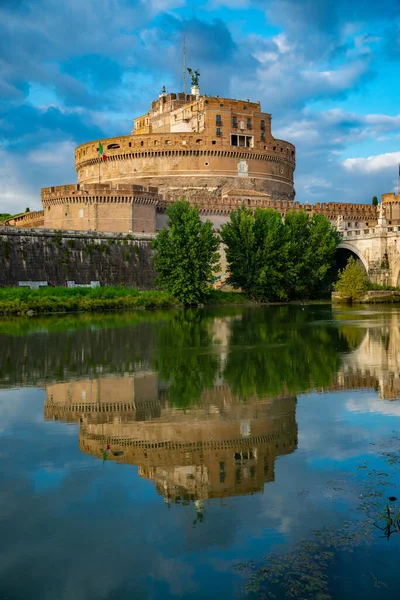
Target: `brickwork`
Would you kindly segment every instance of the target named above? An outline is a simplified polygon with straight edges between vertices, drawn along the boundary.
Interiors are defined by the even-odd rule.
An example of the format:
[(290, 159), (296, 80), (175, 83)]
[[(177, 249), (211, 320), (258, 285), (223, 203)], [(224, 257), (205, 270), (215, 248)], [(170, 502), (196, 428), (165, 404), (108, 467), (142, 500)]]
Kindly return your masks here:
[(0, 285), (18, 285), (18, 281), (46, 281), (56, 285), (64, 285), (68, 279), (86, 285), (92, 281), (98, 281), (105, 285), (127, 285), (145, 289), (152, 289), (155, 275), (152, 258), (151, 244), (153, 237), (148, 234), (127, 236), (114, 234), (48, 230), (44, 229), (19, 229), (5, 227), (0, 229)]
[(75, 157), (79, 183), (93, 183), (99, 180), (99, 168), (102, 181), (157, 185), (162, 194), (176, 201), (183, 195), (198, 198), (216, 198), (233, 187), (242, 187), (268, 192), (275, 199), (294, 200), (293, 176), (295, 165), (295, 147), (288, 142), (273, 138), (271, 131), (271, 114), (262, 112), (259, 103), (215, 97), (170, 94), (161, 96), (153, 104), (149, 113), (135, 119), (134, 128), (130, 136), (114, 137), (101, 141), (109, 160), (100, 163), (96, 142), (85, 143), (76, 149)]

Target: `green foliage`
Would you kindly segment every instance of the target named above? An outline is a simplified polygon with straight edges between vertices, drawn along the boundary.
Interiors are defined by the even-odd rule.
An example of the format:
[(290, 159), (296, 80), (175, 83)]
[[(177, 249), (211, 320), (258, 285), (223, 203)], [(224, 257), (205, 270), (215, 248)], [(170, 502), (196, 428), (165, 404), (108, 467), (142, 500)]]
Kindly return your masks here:
[[(140, 291), (136, 289), (119, 286), (111, 287), (85, 288), (45, 287), (34, 291), (27, 288), (0, 288), (0, 315), (25, 314), (29, 309), (39, 313), (83, 311), (97, 311), (111, 309), (117, 309), (121, 310), (133, 308), (162, 308), (179, 306), (179, 301), (168, 292), (152, 290), (148, 291)], [(244, 297), (238, 293), (217, 291), (213, 290), (208, 298), (210, 305), (230, 305), (248, 303)], [(66, 254), (61, 263), (64, 267), (68, 267), (68, 255)]]
[(248, 309), (242, 312), (242, 318), (233, 321), (230, 336), (230, 346), (223, 375), (233, 392), (243, 399), (254, 397), (270, 397), (282, 394), (296, 395), (305, 391), (329, 386), (334, 375), (340, 367), (340, 358), (338, 352), (345, 352), (349, 350), (348, 338), (335, 326), (314, 327), (310, 324), (315, 322), (315, 313), (312, 307), (285, 306), (271, 306), (260, 309)]
[(12, 217), (12, 215), (8, 213), (0, 213), (0, 223)]
[(372, 199), (372, 205), (376, 207), (377, 205), (378, 207), (378, 199), (375, 195)]
[(27, 207), (26, 206), (25, 213), (29, 213), (30, 211), (30, 209), (31, 208)]
[(212, 338), (211, 329), (207, 320), (202, 312), (197, 310), (182, 310), (173, 319), (165, 322), (157, 330), (157, 340), (155, 346), (155, 356), (153, 365), (160, 379), (169, 382), (168, 397), (170, 403), (180, 408), (188, 408), (192, 405), (198, 403), (203, 390), (213, 388), (219, 365), (219, 354), (215, 353), (212, 347)]
[(157, 275), (157, 284), (166, 289), (185, 305), (192, 305), (205, 301), (210, 291), (210, 283), (214, 272), (216, 272), (219, 255), (217, 251), (219, 244), (218, 236), (213, 232), (211, 221), (201, 222), (198, 207), (191, 207), (188, 202), (181, 200), (167, 208), (167, 221), (168, 229), (164, 229), (159, 232), (153, 246), (156, 250), (154, 262)]
[(353, 257), (350, 257), (345, 268), (339, 272), (338, 280), (334, 287), (335, 291), (339, 293), (343, 299), (353, 302), (359, 301), (368, 289), (368, 284), (367, 275), (364, 268), (360, 262)]
[(339, 234), (331, 225), (328, 219), (321, 215), (314, 215), (310, 218), (305, 212), (293, 212), (287, 213), (283, 224), (280, 214), (273, 210), (257, 209), (254, 214), (243, 206), (230, 214), (230, 222), (222, 227), (221, 237), (226, 246), (226, 254), (230, 272), (229, 281), (235, 288), (240, 288), (248, 295), (259, 300), (270, 301), (315, 298), (327, 292), (331, 282), (331, 271), (337, 246), (340, 240)]
[(287, 248), (286, 253), (288, 260), (286, 271), (286, 289), (288, 299), (316, 298), (330, 289), (331, 282), (330, 280), (336, 249), (340, 241), (340, 236), (336, 229), (332, 227), (328, 219), (322, 215), (313, 215), (310, 219), (304, 211), (299, 212), (289, 212), (285, 218), (285, 227)]
[(153, 291), (146, 291), (140, 292), (136, 289), (119, 287), (85, 288), (58, 288), (48, 287), (33, 291), (28, 288), (0, 288), (0, 315), (25, 314), (29, 309), (39, 313), (63, 312), (80, 311), (95, 311), (111, 309), (148, 308), (177, 306), (179, 302), (167, 292)]
[(284, 267), (286, 260), (284, 238), (284, 227), (280, 214), (273, 210), (256, 209), (254, 216), (252, 211), (243, 206), (230, 214), (230, 222), (222, 226), (221, 237), (226, 247), (226, 255), (230, 273), (229, 282), (233, 287), (242, 289), (247, 295), (258, 300), (275, 299), (282, 300), (286, 299), (284, 287)]

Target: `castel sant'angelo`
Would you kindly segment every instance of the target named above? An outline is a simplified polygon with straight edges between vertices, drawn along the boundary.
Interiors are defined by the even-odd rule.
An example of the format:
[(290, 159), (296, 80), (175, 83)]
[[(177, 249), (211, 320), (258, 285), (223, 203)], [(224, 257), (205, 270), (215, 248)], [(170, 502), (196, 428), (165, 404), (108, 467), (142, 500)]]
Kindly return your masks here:
[[(334, 225), (343, 221), (346, 228), (361, 228), (371, 226), (378, 218), (376, 207), (364, 204), (351, 204), (344, 202), (305, 204), (295, 201), (294, 174), (296, 163), (295, 147), (288, 141), (277, 139), (272, 135), (271, 114), (263, 112), (259, 102), (208, 96), (200, 93), (198, 71), (191, 72), (192, 82), (191, 93), (167, 93), (164, 88), (147, 113), (134, 119), (133, 129), (130, 135), (86, 142), (75, 149), (75, 163), (78, 179), (76, 184), (42, 188), (41, 195), (43, 210), (24, 214), (10, 220), (4, 224), (22, 227), (41, 227), (60, 230), (86, 230), (123, 233), (134, 232), (154, 233), (166, 225), (165, 211), (169, 203), (184, 198), (199, 206), (202, 217), (211, 219), (217, 228), (229, 218), (230, 211), (243, 203), (251, 208), (259, 207), (272, 208), (284, 215), (289, 210), (304, 211), (326, 215)], [(388, 218), (399, 219), (399, 199), (393, 194), (385, 194), (381, 198), (389, 210)]]

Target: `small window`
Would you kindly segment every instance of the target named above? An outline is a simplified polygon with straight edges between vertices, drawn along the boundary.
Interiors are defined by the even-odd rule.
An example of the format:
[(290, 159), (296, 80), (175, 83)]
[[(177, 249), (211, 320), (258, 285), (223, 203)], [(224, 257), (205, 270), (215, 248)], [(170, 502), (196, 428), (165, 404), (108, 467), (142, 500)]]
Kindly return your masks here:
[(232, 116), (232, 127), (236, 128), (237, 126), (237, 118), (236, 116)]
[(225, 481), (225, 472), (221, 471), (219, 475), (220, 479), (220, 483), (224, 483)]
[(247, 118), (247, 128), (250, 129), (252, 128), (252, 123), (251, 118)]
[(216, 115), (216, 123), (217, 125), (221, 125), (222, 124), (221, 115)]
[(133, 146), (132, 145), (130, 141), (129, 143), (129, 147)]
[(238, 136), (233, 134), (231, 136), (231, 145), (234, 146), (238, 146)]
[(273, 150), (276, 151), (276, 146), (273, 146)]
[(140, 144), (142, 146), (144, 146), (144, 141), (141, 141)]
[(220, 462), (219, 465), (220, 471), (224, 471), (225, 469), (225, 464), (224, 462)]
[(114, 143), (107, 145), (107, 149), (118, 149), (121, 147), (118, 144)]
[(84, 217), (84, 209), (79, 209), (79, 217), (82, 218)]
[(196, 139), (196, 144), (199, 144), (203, 141), (201, 139)]
[(264, 131), (265, 129), (265, 120), (261, 120), (261, 130)]
[(216, 140), (213, 140), (212, 143), (212, 145), (215, 145), (216, 144)]
[(171, 140), (165, 140), (165, 144), (169, 145), (170, 143), (171, 145)]
[(224, 107), (224, 104), (220, 104), (220, 107)]
[(264, 141), (265, 141), (265, 135), (263, 131), (261, 134), (261, 140)]
[(156, 140), (154, 140), (154, 144), (155, 146), (158, 145), (158, 141)]
[(221, 136), (221, 129), (222, 128), (218, 127), (216, 129), (216, 134), (217, 136)]

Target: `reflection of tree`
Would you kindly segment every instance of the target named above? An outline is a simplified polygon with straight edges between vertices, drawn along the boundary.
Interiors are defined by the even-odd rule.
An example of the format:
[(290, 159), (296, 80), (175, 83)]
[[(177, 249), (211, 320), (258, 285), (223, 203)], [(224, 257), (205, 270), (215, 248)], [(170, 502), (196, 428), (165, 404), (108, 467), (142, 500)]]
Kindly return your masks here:
[(279, 306), (269, 307), (265, 310), (248, 310), (243, 313), (242, 319), (233, 321), (230, 343), (230, 348), (224, 373), (224, 377), (234, 392), (245, 398), (252, 395), (271, 396), (286, 393), (296, 394), (314, 387), (324, 387), (329, 385), (334, 374), (340, 367), (339, 353), (350, 350), (348, 342), (339, 329), (328, 323), (316, 324), (315, 319), (315, 312), (312, 307), (304, 307)]
[(219, 356), (212, 350), (212, 337), (209, 326), (209, 320), (204, 318), (204, 314), (197, 310), (180, 311), (172, 320), (166, 322), (157, 329), (156, 336), (154, 367), (158, 372), (159, 378), (170, 384), (168, 395), (170, 403), (178, 407), (188, 407), (195, 402), (199, 401), (202, 390), (213, 387), (215, 378), (218, 372), (219, 362)]

